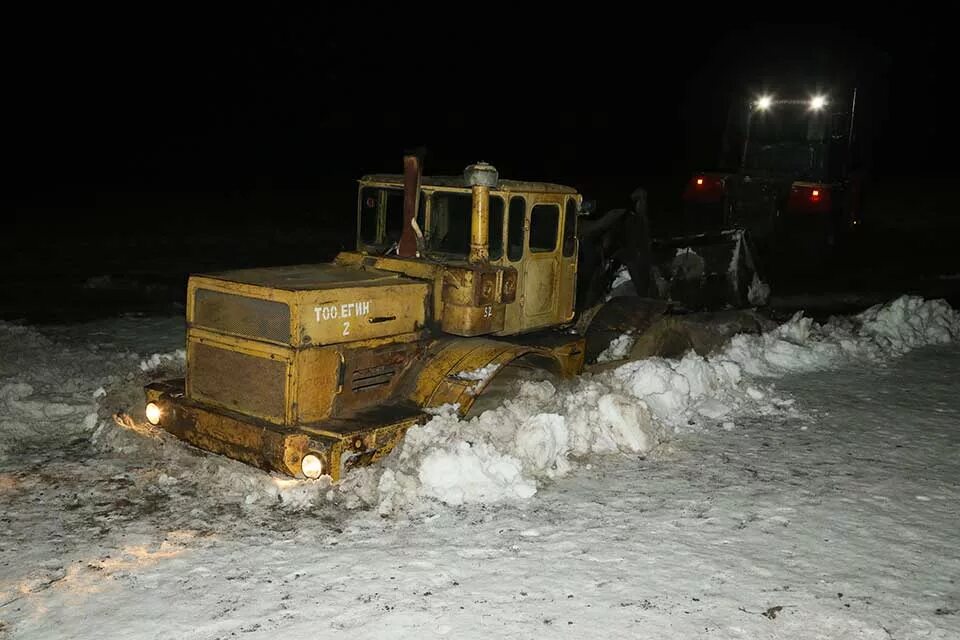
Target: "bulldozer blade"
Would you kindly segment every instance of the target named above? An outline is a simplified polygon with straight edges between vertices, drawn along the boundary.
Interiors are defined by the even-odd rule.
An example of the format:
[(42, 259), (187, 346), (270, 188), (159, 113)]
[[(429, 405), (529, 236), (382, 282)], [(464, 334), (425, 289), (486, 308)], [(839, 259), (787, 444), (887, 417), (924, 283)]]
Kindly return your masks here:
[(688, 310), (705, 310), (765, 305), (770, 289), (762, 281), (747, 232), (741, 228), (708, 233), (654, 240), (652, 244), (653, 264), (653, 276), (659, 297), (671, 301)]
[(777, 324), (761, 313), (754, 310), (725, 310), (674, 315), (667, 314), (652, 318), (644, 318), (634, 331), (635, 341), (624, 358), (590, 365), (587, 370), (594, 373), (617, 368), (627, 362), (654, 357), (671, 358), (680, 358), (691, 351), (703, 357), (712, 355), (722, 349), (734, 336), (741, 334), (757, 334), (772, 330)]
[(595, 362), (600, 353), (609, 346), (612, 340), (625, 333), (641, 334), (669, 312), (669, 305), (663, 300), (625, 296), (614, 298), (602, 305), (597, 306), (589, 316), (580, 331), (586, 336), (585, 351), (585, 361), (591, 363)]

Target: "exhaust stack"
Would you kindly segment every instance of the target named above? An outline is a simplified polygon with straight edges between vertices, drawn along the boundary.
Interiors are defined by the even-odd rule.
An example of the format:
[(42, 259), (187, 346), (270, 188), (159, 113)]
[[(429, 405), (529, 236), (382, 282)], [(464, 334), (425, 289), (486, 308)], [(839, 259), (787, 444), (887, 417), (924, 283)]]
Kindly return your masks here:
[(404, 171), (403, 178), (404, 190), (402, 231), (397, 251), (398, 257), (415, 257), (418, 250), (417, 238), (413, 223), (416, 217), (419, 204), (421, 177), (422, 173), (423, 155), (422, 150), (404, 155)]
[(471, 264), (481, 264), (489, 261), (489, 189), (498, 185), (499, 177), (496, 168), (486, 162), (479, 162), (467, 167), (464, 171), (464, 179), (466, 183), (472, 190), (471, 230), (470, 249), (468, 260)]

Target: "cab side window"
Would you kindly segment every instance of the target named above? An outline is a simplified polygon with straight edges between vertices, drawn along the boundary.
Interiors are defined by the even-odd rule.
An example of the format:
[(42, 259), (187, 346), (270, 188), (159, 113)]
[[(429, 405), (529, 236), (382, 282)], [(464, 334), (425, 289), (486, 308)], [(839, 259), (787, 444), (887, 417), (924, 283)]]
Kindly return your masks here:
[(532, 253), (555, 251), (557, 245), (560, 214), (559, 206), (551, 204), (538, 204), (533, 207), (531, 214), (529, 246)]
[(515, 262), (522, 259), (524, 251), (524, 230), (525, 202), (524, 198), (518, 196), (510, 199), (508, 215), (508, 257), (510, 261)]
[(574, 198), (568, 198), (564, 216), (564, 229), (563, 252), (563, 257), (572, 257), (576, 247), (577, 203)]
[(502, 197), (496, 196), (490, 196), (489, 225), (489, 258), (492, 260), (497, 260), (501, 258), (503, 254), (503, 232), (504, 202)]

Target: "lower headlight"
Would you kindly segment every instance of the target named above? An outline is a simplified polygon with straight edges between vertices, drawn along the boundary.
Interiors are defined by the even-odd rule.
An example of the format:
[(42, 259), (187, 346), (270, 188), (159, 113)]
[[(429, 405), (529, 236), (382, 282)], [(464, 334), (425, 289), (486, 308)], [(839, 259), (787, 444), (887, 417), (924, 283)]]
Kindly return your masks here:
[(146, 417), (149, 423), (156, 426), (161, 422), (162, 410), (159, 405), (153, 402), (149, 402), (146, 406), (145, 411)]
[(320, 457), (315, 454), (307, 454), (302, 458), (301, 465), (302, 472), (307, 478), (314, 479), (319, 478), (323, 473), (323, 463)]

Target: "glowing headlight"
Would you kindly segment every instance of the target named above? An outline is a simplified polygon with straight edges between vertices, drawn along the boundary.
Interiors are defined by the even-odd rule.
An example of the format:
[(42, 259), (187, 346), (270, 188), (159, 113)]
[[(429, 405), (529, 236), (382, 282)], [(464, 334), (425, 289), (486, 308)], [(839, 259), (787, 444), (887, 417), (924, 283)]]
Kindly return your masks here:
[(159, 424), (162, 415), (162, 411), (159, 405), (153, 402), (148, 402), (145, 408), (146, 417), (149, 423), (155, 426)]
[(312, 454), (306, 454), (301, 461), (301, 469), (303, 473), (307, 478), (314, 479), (319, 478), (323, 473), (323, 463), (319, 456)]
[(812, 97), (810, 101), (810, 110), (819, 110), (823, 108), (826, 104), (826, 98), (821, 95)]
[(769, 109), (772, 104), (772, 96), (766, 95), (758, 98), (755, 103), (756, 108), (761, 111)]

